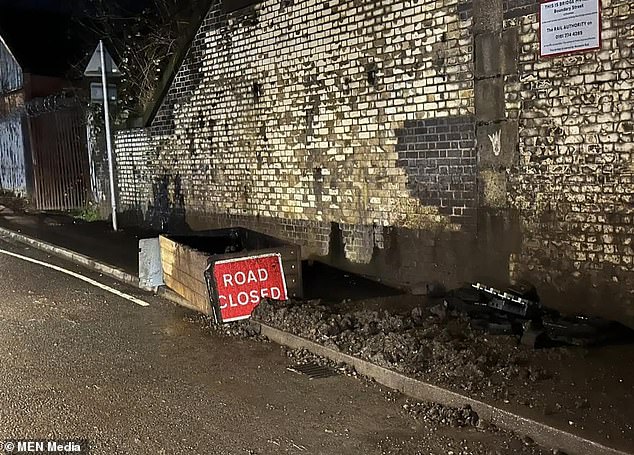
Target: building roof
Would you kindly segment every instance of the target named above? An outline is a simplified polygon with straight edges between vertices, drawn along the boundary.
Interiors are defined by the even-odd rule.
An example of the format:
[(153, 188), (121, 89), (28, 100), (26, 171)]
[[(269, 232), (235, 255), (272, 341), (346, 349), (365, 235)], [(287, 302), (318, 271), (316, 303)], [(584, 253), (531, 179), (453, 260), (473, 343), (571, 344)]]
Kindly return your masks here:
[(74, 31), (77, 27), (69, 14), (57, 12), (35, 10), (23, 11), (9, 7), (0, 6), (0, 34), (22, 68), (24, 72), (38, 75), (62, 77), (67, 75), (71, 67), (79, 62), (86, 54), (85, 44)]

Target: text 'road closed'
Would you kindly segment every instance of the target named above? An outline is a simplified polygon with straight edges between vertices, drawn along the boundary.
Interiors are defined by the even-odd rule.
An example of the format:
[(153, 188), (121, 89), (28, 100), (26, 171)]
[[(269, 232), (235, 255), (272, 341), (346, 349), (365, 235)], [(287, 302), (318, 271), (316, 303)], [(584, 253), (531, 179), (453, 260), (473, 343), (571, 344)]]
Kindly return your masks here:
[(217, 262), (213, 264), (213, 273), (217, 310), (219, 310), (222, 322), (229, 322), (248, 318), (263, 298), (270, 298), (276, 300), (287, 300), (287, 290), (283, 272), (280, 254), (269, 254), (258, 256), (232, 259)]

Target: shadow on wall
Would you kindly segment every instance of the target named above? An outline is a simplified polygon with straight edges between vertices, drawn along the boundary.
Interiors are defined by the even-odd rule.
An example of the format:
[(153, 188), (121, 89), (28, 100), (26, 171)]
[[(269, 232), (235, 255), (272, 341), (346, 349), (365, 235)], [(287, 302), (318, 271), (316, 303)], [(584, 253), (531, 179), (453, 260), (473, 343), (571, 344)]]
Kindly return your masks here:
[[(366, 248), (371, 248), (372, 254), (367, 262), (354, 260), (348, 256), (349, 250), (356, 248), (355, 243), (360, 234), (358, 231), (350, 232), (358, 227), (343, 225), (333, 222), (330, 227), (328, 255), (315, 258), (335, 267), (364, 276), (378, 278), (384, 283), (406, 287), (424, 282), (439, 281), (449, 287), (457, 285), (474, 278), (473, 274), (478, 256), (477, 244), (474, 233), (468, 230), (456, 231), (446, 231), (442, 229), (413, 229), (392, 226), (377, 229), (377, 225), (368, 227), (370, 231)], [(348, 249), (348, 242), (352, 243)]]
[(164, 174), (157, 177), (152, 185), (152, 203), (149, 208), (146, 215), (146, 222), (153, 229), (163, 232), (178, 232), (189, 231), (185, 218), (186, 213), (181, 179), (179, 173), (173, 177), (167, 174)]
[(185, 202), (182, 187), (182, 181), (179, 173), (174, 176), (167, 174), (162, 174), (155, 177), (152, 186), (152, 199), (147, 206), (147, 210), (143, 210), (142, 206), (139, 202), (135, 208), (127, 210), (120, 215), (123, 224), (132, 226), (140, 225), (157, 232), (168, 232), (174, 234), (184, 234), (191, 233), (192, 231), (186, 221), (186, 215)]

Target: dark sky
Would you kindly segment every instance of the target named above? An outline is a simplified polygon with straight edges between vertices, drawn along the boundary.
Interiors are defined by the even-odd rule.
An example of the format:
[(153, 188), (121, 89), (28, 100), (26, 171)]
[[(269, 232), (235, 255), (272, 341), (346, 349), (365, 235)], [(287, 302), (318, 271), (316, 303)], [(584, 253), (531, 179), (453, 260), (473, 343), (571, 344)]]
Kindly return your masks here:
[(30, 10), (53, 11), (72, 11), (77, 8), (77, 4), (81, 4), (81, 1), (63, 0), (0, 0), (0, 9), (10, 8), (11, 9)]
[[(70, 65), (76, 66), (93, 51), (99, 38), (86, 33), (86, 29), (79, 25), (81, 21), (90, 17), (87, 6), (94, 0), (0, 0), (0, 33), (24, 69), (35, 74), (50, 75), (57, 75)], [(155, 4), (153, 0), (105, 0), (121, 9), (131, 16)], [(189, 6), (200, 5), (192, 10), (194, 14), (210, 0), (180, 0), (178, 5)], [(240, 5), (254, 3), (254, 0), (226, 0), (226, 5)]]
[[(52, 12), (71, 13), (78, 13), (83, 12), (88, 1), (84, 0), (0, 0), (0, 11), (10, 9), (14, 10)], [(151, 0), (111, 0), (129, 10), (135, 10), (141, 8), (151, 2)]]
[[(85, 7), (89, 0), (0, 0), (0, 33), (24, 70), (35, 74), (57, 76), (66, 74), (71, 66), (78, 65), (95, 46), (98, 39), (92, 38), (87, 43), (85, 32), (81, 30), (77, 18), (86, 15)], [(119, 4), (134, 1), (132, 0), (112, 0)], [(150, 0), (134, 0), (136, 5), (141, 4)]]

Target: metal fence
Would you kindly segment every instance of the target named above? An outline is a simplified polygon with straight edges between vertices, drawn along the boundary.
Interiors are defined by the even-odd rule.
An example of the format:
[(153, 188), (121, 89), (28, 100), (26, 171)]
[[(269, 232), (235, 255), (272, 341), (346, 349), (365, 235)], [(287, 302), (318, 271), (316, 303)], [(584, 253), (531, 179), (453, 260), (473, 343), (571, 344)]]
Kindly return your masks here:
[(90, 184), (88, 153), (87, 149), (85, 116), (81, 106), (59, 106), (55, 109), (43, 109), (28, 113), (28, 124), (31, 141), (31, 152), (33, 168), (33, 201), (37, 208), (43, 210), (70, 210), (85, 207), (88, 201)]

